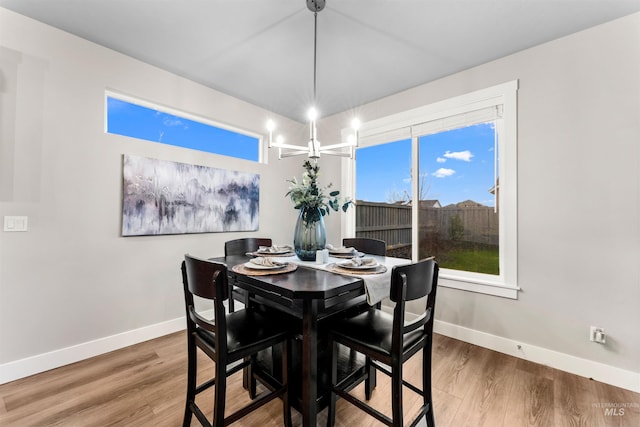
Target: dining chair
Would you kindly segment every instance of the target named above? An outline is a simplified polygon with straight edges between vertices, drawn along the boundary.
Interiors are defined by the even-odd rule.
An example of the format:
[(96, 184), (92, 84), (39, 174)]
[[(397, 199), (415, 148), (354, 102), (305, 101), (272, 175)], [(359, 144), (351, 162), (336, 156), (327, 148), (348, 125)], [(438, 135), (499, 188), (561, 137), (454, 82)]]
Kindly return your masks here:
[[(338, 396), (344, 399), (388, 426), (403, 426), (403, 414), (402, 385), (423, 396), (423, 404), (411, 425), (416, 425), (424, 416), (428, 427), (435, 427), (431, 386), (431, 357), (434, 314), (439, 266), (433, 259), (426, 259), (412, 264), (394, 267), (391, 274), (390, 300), (396, 303), (392, 314), (376, 308), (372, 308), (366, 312), (347, 318), (338, 320), (330, 326), (328, 333), (329, 347), (332, 354), (331, 367), (331, 395), (328, 414), (328, 427), (335, 424), (336, 401)], [(372, 368), (391, 377), (391, 394), (392, 414), (391, 418), (349, 393), (354, 385), (344, 380), (337, 382), (337, 347), (338, 343), (365, 355), (368, 373)], [(422, 349), (422, 390), (403, 379), (403, 363)], [(419, 300), (424, 303), (423, 310), (407, 321), (405, 317), (405, 302)], [(364, 378), (366, 391), (369, 379), (368, 375)]]
[(386, 242), (382, 240), (370, 238), (343, 238), (343, 246), (348, 247), (352, 247), (359, 251), (367, 254), (372, 255), (386, 256), (386, 252), (387, 248)]
[[(269, 247), (272, 246), (272, 239), (268, 238), (241, 238), (233, 240), (226, 241), (224, 246), (225, 256), (240, 255), (244, 255), (248, 252), (253, 252), (259, 249), (260, 246), (265, 246)], [(234, 286), (233, 283), (230, 283), (230, 297), (228, 302), (229, 312), (235, 312), (235, 300), (242, 302), (246, 306), (247, 302), (247, 295), (245, 291)]]
[[(290, 340), (293, 334), (288, 322), (274, 321), (248, 306), (243, 310), (226, 314), (223, 302), (229, 298), (229, 291), (227, 269), (224, 264), (200, 259), (186, 255), (181, 267), (186, 309), (188, 356), (187, 393), (183, 423), (183, 427), (189, 426), (194, 413), (202, 425), (221, 427), (236, 421), (277, 397), (282, 398), (284, 423), (287, 427), (291, 425), (291, 412), (289, 398), (289, 361), (291, 353)], [(250, 403), (225, 417), (225, 406), (228, 377), (244, 368), (251, 370), (256, 363), (256, 353), (280, 345), (282, 356), (282, 371), (279, 379), (273, 377), (269, 378), (268, 389)], [(215, 377), (199, 384), (197, 382), (197, 371), (198, 349), (205, 353), (215, 364)], [(196, 402), (196, 396), (214, 386), (213, 421), (209, 421)], [(207, 318), (203, 309), (208, 309), (212, 304), (213, 320)], [(195, 309), (194, 297), (198, 297), (199, 311)]]

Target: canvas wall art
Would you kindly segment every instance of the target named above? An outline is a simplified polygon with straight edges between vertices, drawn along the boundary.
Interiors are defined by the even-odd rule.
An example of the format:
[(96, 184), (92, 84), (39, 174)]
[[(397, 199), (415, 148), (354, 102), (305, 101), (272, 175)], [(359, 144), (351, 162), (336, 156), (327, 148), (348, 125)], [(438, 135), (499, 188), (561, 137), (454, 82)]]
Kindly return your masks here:
[(258, 231), (259, 205), (259, 174), (225, 170), (202, 166), (128, 155), (124, 155), (123, 168), (122, 236), (158, 235), (218, 232), (245, 231)]

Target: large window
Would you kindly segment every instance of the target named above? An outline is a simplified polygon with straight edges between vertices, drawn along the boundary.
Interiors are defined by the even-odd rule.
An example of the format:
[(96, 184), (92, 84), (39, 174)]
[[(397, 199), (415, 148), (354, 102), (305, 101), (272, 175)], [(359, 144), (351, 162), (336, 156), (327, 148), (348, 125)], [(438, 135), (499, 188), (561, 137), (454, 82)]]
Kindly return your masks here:
[(355, 162), (347, 163), (347, 176), (353, 177), (357, 203), (355, 219), (347, 229), (350, 234), (383, 239), (388, 242), (390, 255), (416, 260), (435, 255), (441, 268), (441, 285), (513, 298), (517, 298), (516, 179), (516, 97), (517, 83), (515, 81), (364, 124)]
[(148, 141), (176, 146), (253, 161), (260, 161), (260, 137), (255, 135), (215, 123), (209, 120), (186, 113), (154, 105), (140, 100), (136, 100), (117, 94), (107, 93), (106, 100), (106, 129), (108, 133), (116, 134), (141, 139)]

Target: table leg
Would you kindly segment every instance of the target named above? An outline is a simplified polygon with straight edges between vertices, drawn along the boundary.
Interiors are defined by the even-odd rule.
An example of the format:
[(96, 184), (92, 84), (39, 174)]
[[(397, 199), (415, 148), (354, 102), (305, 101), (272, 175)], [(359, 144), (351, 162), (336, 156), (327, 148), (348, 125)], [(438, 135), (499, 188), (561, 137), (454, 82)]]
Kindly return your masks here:
[(318, 300), (304, 300), (303, 305), (302, 349), (302, 415), (304, 427), (315, 427), (317, 415), (317, 357), (318, 353), (317, 349), (318, 329)]

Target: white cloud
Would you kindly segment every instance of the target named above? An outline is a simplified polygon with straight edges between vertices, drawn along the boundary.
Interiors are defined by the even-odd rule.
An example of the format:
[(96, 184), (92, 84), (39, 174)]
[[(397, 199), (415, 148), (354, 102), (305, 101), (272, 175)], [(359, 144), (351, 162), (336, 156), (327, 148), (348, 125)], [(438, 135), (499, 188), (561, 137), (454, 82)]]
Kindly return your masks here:
[(446, 151), (444, 155), (443, 156), (450, 159), (460, 160), (468, 162), (470, 162), (472, 157), (475, 156), (468, 150), (464, 150), (466, 151), (454, 152)]
[(455, 174), (455, 170), (446, 168), (441, 168), (431, 174), (434, 176), (438, 178), (442, 178), (446, 177), (451, 176)]
[(168, 127), (181, 126), (182, 126), (186, 127), (182, 121), (178, 119), (167, 117), (166, 116), (163, 120), (163, 124)]
[(447, 161), (447, 159), (442, 157), (437, 157), (436, 161), (439, 163), (443, 163)]

